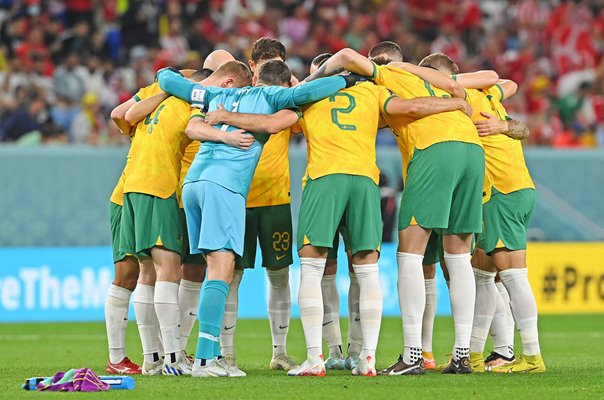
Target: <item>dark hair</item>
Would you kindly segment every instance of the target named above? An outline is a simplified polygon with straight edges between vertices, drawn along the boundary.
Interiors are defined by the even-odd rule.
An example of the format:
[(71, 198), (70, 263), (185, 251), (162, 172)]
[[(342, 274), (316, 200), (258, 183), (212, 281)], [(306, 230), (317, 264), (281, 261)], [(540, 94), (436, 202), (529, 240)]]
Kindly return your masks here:
[(314, 58), (310, 64), (318, 68), (319, 67), (329, 59), (329, 58), (334, 55), (331, 53), (322, 53)]
[(268, 85), (282, 86), (290, 82), (291, 78), (291, 71), (285, 62), (277, 60), (273, 60), (263, 63), (258, 74), (259, 80)]
[(253, 43), (251, 51), (251, 57), (255, 64), (256, 63), (267, 60), (270, 60), (278, 57), (284, 62), (286, 58), (286, 50), (284, 46), (280, 41), (266, 37), (263, 37), (258, 39)]
[(226, 77), (230, 77), (234, 79), (234, 87), (240, 87), (251, 86), (252, 82), (252, 74), (250, 70), (247, 65), (239, 61), (230, 61), (221, 65), (212, 75), (214, 75), (218, 78)]
[(459, 73), (459, 68), (457, 65), (450, 57), (443, 53), (432, 53), (420, 61), (419, 66), (432, 68), (438, 70), (445, 71), (449, 74), (453, 75)]
[(208, 68), (202, 68), (193, 73), (189, 78), (190, 79), (198, 82), (205, 79), (211, 75), (214, 71)]
[(368, 54), (370, 60), (374, 62), (379, 65), (383, 65), (392, 62), (403, 62), (403, 54), (401, 49), (399, 45), (391, 41), (384, 41), (377, 44), (371, 48)]

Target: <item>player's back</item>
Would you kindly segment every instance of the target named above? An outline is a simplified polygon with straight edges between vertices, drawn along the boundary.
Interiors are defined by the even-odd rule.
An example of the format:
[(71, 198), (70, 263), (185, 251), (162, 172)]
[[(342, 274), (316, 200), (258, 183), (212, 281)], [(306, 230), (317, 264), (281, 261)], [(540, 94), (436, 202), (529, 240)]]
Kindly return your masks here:
[[(485, 151), (485, 158), (487, 174), (493, 185), (499, 191), (505, 194), (525, 188), (534, 188), (524, 157), (521, 141), (512, 138), (504, 134), (493, 135), (480, 137)], [(480, 112), (486, 112), (502, 120), (510, 119), (504, 107), (501, 103), (502, 92), (496, 85), (486, 90), (467, 89), (468, 101), (473, 110), (472, 121), (478, 121), (486, 119)]]
[(369, 82), (365, 82), (347, 89), (343, 89), (329, 97), (310, 105), (303, 110), (303, 116), (300, 123), (308, 142), (308, 164), (307, 173), (312, 179), (331, 174), (339, 173), (368, 176), (377, 184), (379, 180), (379, 170), (376, 163), (376, 151), (375, 144), (381, 111), (391, 96), (386, 89)]
[(280, 205), (290, 203), (290, 174), (288, 153), (291, 130), (288, 128), (276, 134), (273, 134), (263, 147), (262, 154), (255, 171), (249, 191), (246, 204), (248, 208)]
[[(184, 183), (199, 181), (211, 181), (245, 197), (247, 196), (253, 175), (261, 154), (264, 143), (268, 140), (269, 134), (255, 134), (256, 140), (249, 149), (244, 150), (216, 142), (206, 142), (201, 145), (193, 163), (190, 168)], [(278, 110), (270, 101), (270, 97), (284, 88), (269, 86), (260, 86), (226, 90), (211, 99), (208, 105), (208, 111), (218, 110), (218, 105), (222, 104), (227, 111), (260, 114), (270, 114)], [(215, 128), (227, 131), (237, 130), (236, 126), (218, 125)]]
[[(445, 141), (459, 141), (481, 145), (475, 126), (463, 111), (451, 111), (436, 114), (413, 120), (404, 126), (399, 128), (397, 133), (408, 143), (407, 148), (412, 149), (424, 149), (433, 144)], [(400, 68), (392, 66), (379, 66), (375, 65), (374, 82), (386, 87), (399, 97), (406, 99), (429, 96), (436, 97), (451, 97), (447, 92), (433, 86), (419, 77)]]
[(163, 198), (167, 198), (175, 192), (178, 185), (180, 170), (180, 164), (184, 150), (191, 141), (184, 133), (191, 113), (189, 104), (174, 97), (170, 97), (162, 102), (155, 110), (142, 121), (138, 123), (129, 154), (125, 172), (125, 180), (124, 193), (132, 192), (143, 193)]

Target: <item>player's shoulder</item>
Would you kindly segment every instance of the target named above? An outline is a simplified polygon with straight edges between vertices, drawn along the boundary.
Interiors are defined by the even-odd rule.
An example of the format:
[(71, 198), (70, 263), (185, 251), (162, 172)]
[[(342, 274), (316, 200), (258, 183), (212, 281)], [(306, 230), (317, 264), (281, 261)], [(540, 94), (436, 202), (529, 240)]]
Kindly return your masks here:
[(376, 71), (383, 74), (392, 75), (396, 75), (400, 77), (406, 77), (412, 79), (416, 78), (421, 79), (412, 73), (403, 68), (404, 63), (398, 62), (393, 62), (388, 64), (379, 66), (376, 65)]
[(133, 96), (136, 101), (140, 101), (157, 94), (161, 93), (162, 91), (158, 83), (159, 82), (153, 82), (153, 83), (147, 86), (140, 88), (134, 96)]

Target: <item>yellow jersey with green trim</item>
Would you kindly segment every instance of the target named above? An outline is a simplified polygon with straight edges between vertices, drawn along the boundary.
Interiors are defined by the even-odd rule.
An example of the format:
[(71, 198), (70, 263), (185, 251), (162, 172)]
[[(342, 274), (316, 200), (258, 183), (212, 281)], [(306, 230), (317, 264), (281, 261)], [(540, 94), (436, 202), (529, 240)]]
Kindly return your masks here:
[(303, 109), (303, 115), (299, 122), (307, 139), (308, 153), (307, 177), (314, 179), (333, 174), (348, 174), (370, 177), (377, 185), (379, 182), (379, 170), (376, 163), (376, 138), (380, 116), (385, 113), (385, 106), (393, 97), (387, 89), (369, 82), (364, 82), (338, 92)]
[[(111, 202), (121, 206), (123, 206), (123, 200), (125, 177), (125, 169), (124, 169), (119, 179), (117, 184), (112, 193), (110, 200)], [(157, 82), (150, 85), (140, 89), (133, 97), (134, 100), (138, 102), (145, 99), (157, 94), (161, 93), (162, 91)]]
[(291, 203), (290, 192), (290, 174), (288, 153), (289, 149), (289, 142), (291, 135), (290, 129), (288, 128), (276, 134), (272, 135), (264, 145), (261, 156), (253, 177), (247, 199), (246, 207), (249, 208), (281, 205)]
[[(491, 185), (504, 195), (518, 190), (535, 187), (525, 162), (521, 141), (511, 138), (503, 133), (489, 136), (480, 137), (485, 153), (486, 172), (484, 192), (490, 192)], [(495, 116), (501, 120), (506, 120), (510, 119), (504, 107), (501, 103), (503, 92), (498, 84), (486, 90), (467, 89), (468, 96), (467, 100), (473, 110), (472, 121), (478, 121), (488, 119), (480, 114), (485, 112)]]
[(194, 140), (186, 147), (181, 162), (180, 174), (179, 181), (176, 194), (179, 204), (180, 208), (183, 208), (182, 197), (181, 199), (182, 192), (182, 188), (187, 173), (195, 156), (199, 150), (201, 142)]
[(150, 195), (165, 199), (175, 193), (179, 184), (181, 162), (185, 149), (192, 141), (185, 134), (185, 130), (191, 115), (197, 114), (198, 110), (191, 111), (190, 104), (175, 97), (170, 97), (162, 102), (155, 110), (142, 121), (138, 123), (126, 164), (124, 193), (136, 192)]
[[(405, 146), (412, 155), (415, 148), (424, 149), (434, 144), (447, 141), (459, 141), (482, 146), (476, 129), (470, 118), (461, 110), (440, 113), (409, 121), (404, 128), (391, 126), (391, 128), (396, 129), (399, 135), (399, 139), (406, 142)], [(378, 84), (387, 88), (400, 98), (407, 99), (430, 96), (437, 97), (452, 97), (445, 91), (437, 88), (415, 75), (400, 68), (392, 66), (378, 66), (374, 64), (374, 73), (373, 80)]]

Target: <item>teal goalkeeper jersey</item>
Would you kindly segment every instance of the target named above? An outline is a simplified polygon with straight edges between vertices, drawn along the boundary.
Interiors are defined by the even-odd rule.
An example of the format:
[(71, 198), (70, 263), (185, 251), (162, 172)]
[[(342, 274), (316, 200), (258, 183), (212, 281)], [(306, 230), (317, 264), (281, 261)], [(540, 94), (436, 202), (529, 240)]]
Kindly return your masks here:
[[(165, 91), (200, 108), (205, 108), (209, 111), (216, 110), (221, 103), (227, 111), (258, 114), (271, 114), (282, 109), (293, 108), (328, 97), (347, 86), (344, 77), (338, 76), (319, 79), (309, 83), (291, 88), (276, 86), (260, 86), (228, 89), (213, 87), (204, 87), (189, 80), (170, 70), (164, 70), (158, 74), (159, 86)], [(259, 134), (252, 146), (247, 151), (216, 142), (203, 142), (187, 174), (184, 184), (200, 181), (211, 181), (247, 198), (248, 191), (265, 142), (268, 138), (268, 134)], [(229, 131), (237, 129), (236, 127), (218, 124), (215, 128)]]

